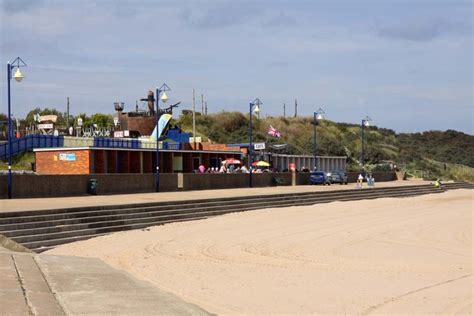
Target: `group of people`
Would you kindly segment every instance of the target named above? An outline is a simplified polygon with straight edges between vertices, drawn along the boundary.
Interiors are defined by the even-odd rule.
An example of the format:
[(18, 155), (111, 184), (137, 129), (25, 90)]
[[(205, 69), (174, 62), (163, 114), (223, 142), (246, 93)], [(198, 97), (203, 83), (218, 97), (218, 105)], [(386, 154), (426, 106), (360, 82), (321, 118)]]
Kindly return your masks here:
[(359, 173), (357, 180), (357, 186), (358, 188), (362, 188), (363, 186), (364, 178), (366, 181), (368, 186), (370, 187), (374, 187), (375, 185), (375, 180), (371, 173), (365, 174), (365, 178), (362, 174), (363, 173)]
[(241, 167), (240, 166), (236, 166), (233, 164), (228, 165), (227, 167), (225, 163), (222, 163), (220, 167), (221, 168), (215, 167), (211, 167), (207, 168), (202, 164), (200, 164), (197, 170), (197, 173), (212, 173), (210, 174), (217, 173), (248, 173), (250, 172), (245, 165)]
[(227, 165), (223, 162), (220, 167), (211, 167), (207, 168), (202, 164), (201, 163), (196, 171), (195, 169), (195, 173), (202, 173), (202, 174), (206, 173), (210, 174), (219, 173), (260, 173), (271, 172), (271, 170), (267, 168), (256, 167), (250, 166), (252, 167), (248, 168), (244, 165), (240, 167), (239, 165), (231, 164)]

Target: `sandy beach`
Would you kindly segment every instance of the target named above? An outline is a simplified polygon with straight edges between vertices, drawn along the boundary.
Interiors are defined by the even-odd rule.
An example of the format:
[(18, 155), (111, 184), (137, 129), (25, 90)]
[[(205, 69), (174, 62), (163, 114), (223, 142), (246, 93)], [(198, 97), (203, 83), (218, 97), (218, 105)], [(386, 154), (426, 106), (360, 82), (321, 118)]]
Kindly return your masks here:
[(471, 315), (473, 308), (473, 190), (460, 189), (437, 194), (397, 199), (393, 198), (348, 202), (337, 202), (300, 207), (277, 208), (223, 215), (205, 220), (170, 224), (136, 231), (122, 232), (61, 246), (46, 253), (100, 258), (112, 266), (126, 271), (213, 313), (226, 314), (266, 315), (271, 314), (350, 314), (365, 315), (370, 314), (413, 315), (426, 314)]

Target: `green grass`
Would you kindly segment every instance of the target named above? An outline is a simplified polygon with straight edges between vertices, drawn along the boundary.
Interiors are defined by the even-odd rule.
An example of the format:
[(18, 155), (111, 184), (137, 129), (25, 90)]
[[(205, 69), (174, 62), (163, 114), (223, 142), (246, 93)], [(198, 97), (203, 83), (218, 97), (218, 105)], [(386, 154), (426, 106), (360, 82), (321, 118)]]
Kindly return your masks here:
[[(13, 156), (12, 159), (12, 170), (26, 170), (31, 171), (32, 169), (31, 165), (35, 160), (35, 156), (33, 152), (24, 152), (24, 153), (17, 155)], [(8, 170), (8, 161), (4, 160), (0, 160), (0, 170)]]

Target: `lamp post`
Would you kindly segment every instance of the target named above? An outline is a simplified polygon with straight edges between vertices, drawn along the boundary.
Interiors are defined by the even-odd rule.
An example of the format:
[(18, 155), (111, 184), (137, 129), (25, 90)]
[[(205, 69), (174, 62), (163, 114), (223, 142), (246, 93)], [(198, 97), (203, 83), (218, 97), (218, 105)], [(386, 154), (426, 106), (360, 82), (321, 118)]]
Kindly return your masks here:
[(318, 120), (320, 120), (324, 119), (323, 113), (324, 114), (325, 114), (324, 110), (321, 108), (319, 108), (314, 114), (313, 122), (314, 126), (313, 145), (313, 149), (314, 163), (315, 171), (317, 168), (317, 124)]
[[(20, 69), (22, 67), (27, 67), (26, 63), (18, 56), (12, 63), (8, 62), (7, 65), (7, 87), (8, 109), (8, 198), (11, 199), (12, 197), (12, 172), (11, 168), (12, 162), (12, 140), (13, 128), (11, 120), (11, 81), (12, 77), (18, 82), (22, 81), (24, 77)], [(12, 69), (17, 68), (13, 76), (12, 75)]]
[(259, 114), (260, 112), (260, 106), (263, 104), (258, 97), (254, 101), (249, 104), (249, 150), (248, 155), (249, 159), (249, 187), (253, 187), (252, 178), (252, 172), (251, 168), (252, 164), (253, 147), (252, 140), (253, 126), (252, 121), (253, 113)]
[(369, 116), (366, 116), (361, 122), (361, 156), (360, 161), (362, 168), (364, 168), (365, 160), (365, 153), (364, 132), (365, 127), (369, 127), (372, 120)]
[(164, 104), (168, 101), (168, 96), (166, 95), (166, 91), (172, 91), (166, 83), (163, 83), (161, 87), (157, 87), (156, 90), (156, 184), (155, 191), (158, 192), (160, 191), (159, 187), (160, 183), (160, 174), (159, 165), (160, 161), (159, 154), (159, 124), (160, 112), (159, 103), (160, 97)]

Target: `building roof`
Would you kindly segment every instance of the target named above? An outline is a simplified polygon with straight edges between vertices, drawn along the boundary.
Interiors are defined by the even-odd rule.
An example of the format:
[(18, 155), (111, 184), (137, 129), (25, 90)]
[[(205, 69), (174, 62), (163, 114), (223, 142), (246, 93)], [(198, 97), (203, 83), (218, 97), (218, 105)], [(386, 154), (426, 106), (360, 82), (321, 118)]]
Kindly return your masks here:
[[(65, 152), (63, 151), (84, 150), (106, 150), (129, 151), (139, 151), (156, 152), (156, 148), (115, 148), (101, 147), (86, 146), (82, 147), (64, 147), (42, 148), (37, 148), (32, 150), (35, 152), (43, 152), (60, 151)], [(159, 152), (167, 152), (190, 153), (212, 153), (235, 154), (242, 154), (242, 151), (235, 151), (213, 150), (189, 150), (167, 149), (161, 149), (160, 147)]]

